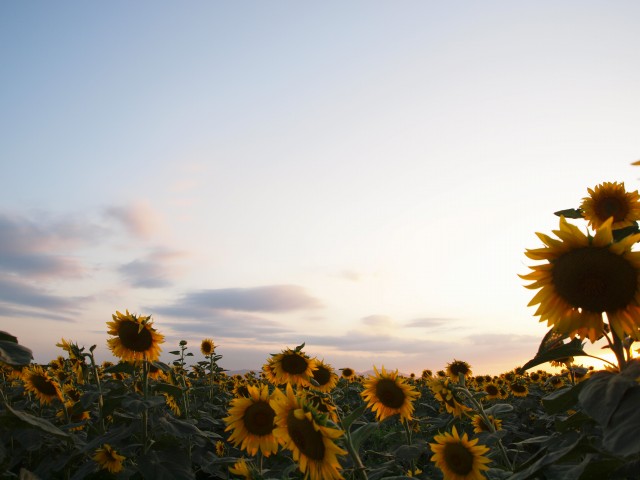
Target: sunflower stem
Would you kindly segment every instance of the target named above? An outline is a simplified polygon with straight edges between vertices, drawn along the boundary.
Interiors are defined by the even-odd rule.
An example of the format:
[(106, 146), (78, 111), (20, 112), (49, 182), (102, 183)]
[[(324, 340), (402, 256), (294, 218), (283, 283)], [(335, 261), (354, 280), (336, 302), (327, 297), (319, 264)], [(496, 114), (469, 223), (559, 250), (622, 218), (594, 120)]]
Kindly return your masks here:
[(627, 361), (625, 357), (625, 349), (623, 344), (623, 340), (614, 333), (613, 335), (613, 342), (611, 347), (615, 355), (618, 362), (619, 371), (621, 371), (625, 368)]
[(88, 355), (91, 363), (91, 367), (94, 379), (97, 386), (99, 395), (98, 400), (98, 415), (99, 419), (100, 433), (105, 433), (106, 429), (105, 427), (103, 410), (104, 406), (104, 399), (100, 381), (95, 360), (92, 349), (89, 354), (84, 355)]
[(146, 355), (142, 362), (142, 371), (143, 395), (145, 406), (142, 412), (143, 441), (143, 450), (146, 454), (148, 447), (148, 408), (146, 404), (148, 397), (148, 373), (149, 369), (147, 359), (146, 361)]

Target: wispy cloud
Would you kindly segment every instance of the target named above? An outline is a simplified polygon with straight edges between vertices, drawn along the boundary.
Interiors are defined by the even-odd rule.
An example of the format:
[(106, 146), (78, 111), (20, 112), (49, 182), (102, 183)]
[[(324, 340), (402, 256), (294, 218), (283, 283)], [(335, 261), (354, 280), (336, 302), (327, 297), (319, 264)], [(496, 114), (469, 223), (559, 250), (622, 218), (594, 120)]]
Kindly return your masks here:
[(144, 257), (127, 263), (122, 265), (118, 268), (119, 272), (125, 277), (132, 286), (146, 288), (157, 288), (168, 287), (174, 284), (176, 278), (180, 271), (180, 266), (174, 263), (187, 255), (183, 252), (162, 248), (157, 248)]
[(403, 325), (406, 327), (413, 328), (420, 328), (431, 329), (443, 327), (457, 321), (456, 319), (436, 317), (425, 317), (412, 320)]
[(198, 318), (222, 310), (249, 312), (278, 313), (320, 308), (322, 305), (320, 301), (307, 293), (303, 287), (295, 285), (271, 285), (249, 288), (208, 289), (195, 291), (186, 294), (172, 305), (158, 307), (154, 310), (165, 315), (193, 318)]
[(3, 304), (5, 314), (16, 314), (16, 306), (27, 307), (30, 309), (38, 309), (62, 311), (69, 314), (78, 311), (78, 303), (81, 299), (53, 295), (49, 293), (44, 289), (26, 283), (17, 279), (4, 277), (0, 277), (0, 303)]
[(161, 229), (163, 223), (161, 215), (147, 201), (140, 201), (126, 206), (115, 206), (107, 207), (104, 212), (107, 218), (115, 219), (120, 225), (124, 227), (129, 234), (135, 237), (146, 240)]

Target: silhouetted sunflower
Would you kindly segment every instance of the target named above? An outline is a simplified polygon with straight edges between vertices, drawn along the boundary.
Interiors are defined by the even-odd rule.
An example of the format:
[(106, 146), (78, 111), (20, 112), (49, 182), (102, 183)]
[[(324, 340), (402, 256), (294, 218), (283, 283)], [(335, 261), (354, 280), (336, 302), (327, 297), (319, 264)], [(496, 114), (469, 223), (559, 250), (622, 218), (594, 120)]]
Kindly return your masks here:
[(620, 241), (613, 243), (611, 227), (612, 218), (602, 224), (593, 237), (584, 235), (579, 229), (561, 217), (559, 230), (554, 231), (560, 241), (540, 233), (536, 234), (547, 245), (542, 248), (527, 250), (526, 255), (533, 260), (546, 260), (546, 263), (530, 267), (533, 271), (520, 277), (534, 282), (526, 287), (539, 290), (528, 306), (540, 304), (535, 314), (560, 333), (588, 339), (593, 343), (604, 335), (603, 313), (606, 313), (610, 326), (617, 336), (622, 339), (626, 333), (635, 338), (640, 338), (640, 253), (630, 251), (633, 244), (640, 240), (640, 234), (629, 235)]
[(227, 426), (225, 431), (232, 431), (228, 441), (244, 450), (250, 455), (255, 456), (259, 449), (265, 457), (277, 452), (278, 444), (273, 433), (274, 427), (275, 412), (270, 403), (270, 397), (267, 384), (259, 387), (248, 385), (247, 390), (248, 396), (238, 396), (231, 401), (228, 411), (229, 416), (223, 419)]
[(437, 435), (433, 438), (436, 443), (430, 443), (431, 449), (434, 453), (430, 460), (443, 472), (444, 480), (481, 480), (485, 478), (481, 471), (489, 469), (487, 465), (491, 460), (483, 455), (489, 451), (489, 448), (483, 445), (477, 445), (478, 439), (470, 440), (465, 432), (461, 438), (454, 425), (451, 433), (446, 433)]
[(637, 191), (631, 192), (626, 192), (624, 183), (612, 182), (604, 182), (593, 189), (588, 189), (589, 195), (583, 199), (580, 209), (584, 218), (585, 218), (593, 229), (598, 230), (609, 218), (613, 217), (612, 229), (619, 229), (628, 226), (634, 225), (636, 220), (640, 220), (640, 196)]
[(292, 452), (292, 457), (297, 463), (305, 479), (318, 480), (337, 480), (343, 478), (339, 471), (340, 465), (336, 456), (348, 453), (336, 445), (335, 440), (343, 436), (343, 431), (329, 427), (317, 412), (295, 396), (291, 385), (287, 384), (285, 393), (276, 388), (272, 397), (271, 403), (276, 413), (274, 434), (279, 443)]
[(154, 361), (158, 360), (161, 351), (160, 344), (164, 342), (164, 336), (156, 331), (152, 326), (151, 316), (138, 316), (131, 314), (127, 310), (125, 315), (117, 311), (116, 314), (112, 315), (113, 321), (107, 322), (108, 330), (108, 334), (116, 337), (108, 339), (108, 346), (114, 355), (126, 361), (134, 361), (141, 360)]
[(215, 346), (213, 340), (207, 338), (202, 340), (200, 349), (202, 354), (205, 356), (209, 356), (213, 354), (215, 349)]
[(399, 414), (401, 419), (411, 420), (414, 409), (413, 402), (420, 394), (415, 388), (407, 383), (404, 379), (399, 377), (397, 370), (394, 372), (387, 372), (383, 366), (380, 372), (374, 365), (375, 375), (370, 375), (365, 381), (363, 385), (364, 389), (361, 393), (362, 398), (367, 402), (367, 406), (375, 413), (378, 421), (381, 421), (388, 417)]
[(50, 377), (48, 373), (39, 365), (31, 365), (22, 372), (22, 379), (24, 383), (25, 390), (34, 394), (39, 401), (43, 404), (51, 404), (55, 399), (62, 401), (62, 397), (60, 387), (58, 383)]
[(484, 385), (483, 390), (488, 394), (482, 398), (488, 399), (496, 399), (500, 398), (500, 389), (495, 383), (491, 382)]
[(461, 374), (466, 378), (471, 377), (472, 373), (470, 365), (466, 361), (455, 360), (447, 364), (446, 373), (451, 377), (452, 380), (457, 382)]
[(103, 444), (102, 448), (97, 449), (93, 457), (93, 460), (100, 465), (101, 469), (105, 469), (112, 473), (119, 473), (123, 468), (123, 463), (126, 457), (118, 454), (109, 444)]

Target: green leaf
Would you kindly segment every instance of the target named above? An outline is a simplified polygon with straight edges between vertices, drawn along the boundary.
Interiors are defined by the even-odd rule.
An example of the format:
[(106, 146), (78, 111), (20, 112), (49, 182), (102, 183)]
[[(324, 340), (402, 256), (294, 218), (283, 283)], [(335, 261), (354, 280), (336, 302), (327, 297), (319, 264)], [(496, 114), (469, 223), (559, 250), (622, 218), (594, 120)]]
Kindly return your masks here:
[(633, 389), (627, 391), (621, 400), (609, 423), (604, 430), (603, 443), (603, 447), (607, 450), (618, 456), (622, 456), (626, 457), (640, 452), (640, 435), (638, 435), (638, 425), (640, 425), (640, 410), (638, 407), (640, 404), (640, 386), (636, 385)]
[(534, 358), (522, 366), (522, 370), (527, 370), (538, 365), (568, 357), (583, 356), (589, 356), (583, 349), (583, 343), (576, 337), (566, 344), (562, 342), (567, 336), (556, 332), (552, 329), (546, 334), (541, 343), (538, 352)]
[(636, 221), (633, 225), (618, 229), (612, 231), (613, 238), (616, 243), (628, 236), (639, 232), (640, 230)]
[(304, 347), (306, 342), (304, 342), (301, 344), (302, 345), (296, 346), (294, 351), (296, 352), (300, 352)]
[[(0, 361), (13, 366), (21, 366), (28, 365), (33, 358), (32, 351), (28, 348), (21, 345), (11, 340), (0, 340)], [(5, 332), (0, 332), (6, 334)]]
[(167, 353), (170, 353), (168, 354), (176, 355), (180, 355), (181, 352), (179, 351), (171, 351)]
[(169, 394), (175, 398), (181, 398), (182, 394), (182, 388), (177, 386), (165, 383), (159, 383), (152, 386), (152, 391), (155, 393), (159, 393), (164, 392)]
[(548, 449), (542, 456), (538, 458), (531, 464), (527, 463), (523, 464), (520, 468), (526, 466), (526, 468), (520, 470), (510, 477), (509, 480), (523, 480), (533, 478), (539, 478), (534, 476), (539, 470), (560, 460), (575, 450), (583, 451), (587, 451), (588, 445), (588, 441), (583, 437), (572, 432), (562, 437), (549, 438), (551, 439), (543, 449)]
[(131, 363), (122, 361), (104, 369), (104, 373), (124, 373), (132, 375), (134, 372), (134, 365)]
[(14, 343), (18, 343), (18, 338), (4, 331), (0, 331), (0, 341), (6, 341)]
[(15, 410), (9, 405), (5, 403), (6, 410), (24, 424), (59, 438), (64, 439), (70, 438), (69, 434), (60, 429), (47, 420), (39, 417), (37, 417), (25, 412)]
[(348, 415), (342, 419), (341, 424), (343, 430), (347, 431), (355, 420), (362, 416), (366, 409), (366, 405), (362, 404)]
[(155, 361), (150, 363), (157, 368), (165, 373), (171, 371), (171, 367), (165, 363), (160, 361)]
[(583, 381), (574, 386), (569, 386), (561, 388), (542, 398), (542, 402), (544, 407), (547, 412), (553, 414), (563, 412), (575, 406), (578, 401), (580, 393), (584, 388), (588, 381)]
[(485, 409), (485, 413), (489, 415), (493, 415), (495, 417), (508, 413), (513, 412), (514, 408), (511, 404), (499, 403)]
[(566, 218), (576, 219), (580, 219), (583, 218), (582, 211), (579, 209), (569, 208), (571, 209), (566, 209), (555, 212), (553, 213), (557, 216), (562, 216)]
[(358, 452), (363, 442), (369, 437), (379, 428), (379, 424), (376, 422), (370, 422), (363, 425), (355, 431), (351, 433), (351, 438), (352, 444), (355, 450)]
[(634, 378), (628, 376), (606, 371), (594, 373), (589, 379), (580, 383), (587, 383), (579, 395), (579, 400), (585, 412), (604, 427), (606, 427), (621, 401), (627, 391), (637, 385)]

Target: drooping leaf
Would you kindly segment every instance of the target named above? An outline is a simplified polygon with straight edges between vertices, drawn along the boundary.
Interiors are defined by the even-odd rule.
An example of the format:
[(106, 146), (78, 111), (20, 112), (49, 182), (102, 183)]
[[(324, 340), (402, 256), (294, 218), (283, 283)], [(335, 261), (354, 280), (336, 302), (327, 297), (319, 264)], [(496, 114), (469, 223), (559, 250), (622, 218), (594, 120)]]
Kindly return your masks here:
[[(21, 345), (11, 340), (0, 340), (0, 361), (13, 366), (21, 366), (28, 365), (33, 358), (32, 351), (28, 348)], [(5, 332), (0, 332), (7, 335)]]
[(583, 381), (573, 386), (569, 386), (561, 388), (549, 394), (542, 398), (542, 402), (545, 409), (548, 413), (558, 413), (563, 412), (573, 407), (578, 402), (579, 394), (586, 385), (588, 383)]
[(15, 410), (9, 405), (5, 403), (4, 408), (22, 423), (27, 426), (37, 429), (62, 439), (69, 439), (69, 434), (63, 431), (44, 418), (34, 416), (26, 412)]
[(554, 212), (554, 215), (558, 216), (562, 216), (566, 218), (576, 219), (580, 219), (583, 218), (582, 212), (580, 209), (570, 208), (571, 209), (566, 209)]
[(589, 356), (583, 349), (583, 344), (578, 338), (574, 338), (566, 344), (564, 340), (569, 337), (565, 334), (559, 333), (552, 329), (544, 337), (534, 358), (522, 366), (522, 370), (527, 370), (535, 366), (545, 363), (558, 360), (569, 357), (582, 356)]
[(352, 444), (355, 450), (358, 452), (363, 442), (373, 434), (379, 427), (378, 422), (370, 422), (363, 425), (351, 433)]

